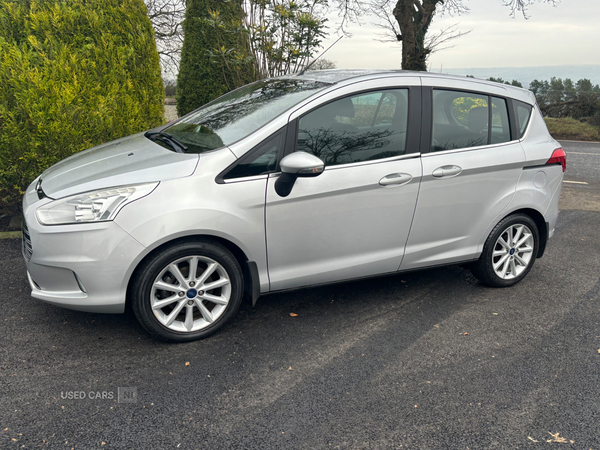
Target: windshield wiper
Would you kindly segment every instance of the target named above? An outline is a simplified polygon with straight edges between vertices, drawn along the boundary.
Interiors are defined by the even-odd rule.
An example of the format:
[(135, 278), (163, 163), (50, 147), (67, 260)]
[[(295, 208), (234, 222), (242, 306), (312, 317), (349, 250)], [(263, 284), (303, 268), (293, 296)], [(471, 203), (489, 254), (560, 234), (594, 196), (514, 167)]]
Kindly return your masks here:
[(181, 153), (185, 153), (188, 151), (188, 147), (182, 143), (170, 134), (166, 132), (162, 131), (156, 132), (148, 132), (144, 135), (148, 138), (154, 141), (159, 140), (168, 144), (177, 152)]

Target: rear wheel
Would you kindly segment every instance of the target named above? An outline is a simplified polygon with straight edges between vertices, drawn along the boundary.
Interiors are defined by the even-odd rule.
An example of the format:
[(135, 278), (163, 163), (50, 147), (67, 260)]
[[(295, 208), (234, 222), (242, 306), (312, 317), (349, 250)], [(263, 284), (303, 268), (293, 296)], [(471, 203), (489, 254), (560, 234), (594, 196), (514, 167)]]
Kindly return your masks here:
[(144, 328), (154, 336), (164, 340), (183, 342), (200, 339), (211, 335), (236, 313), (239, 308), (243, 292), (243, 278), (242, 271), (236, 259), (225, 247), (208, 240), (196, 240), (194, 241), (177, 243), (152, 257), (141, 266), (132, 288), (132, 308), (138, 320)]
[(471, 272), (480, 281), (493, 287), (506, 287), (514, 285), (523, 279), (531, 269), (535, 261), (539, 245), (539, 232), (535, 223), (529, 216), (522, 214), (515, 214), (505, 218), (493, 229), (485, 243), (483, 251), (478, 261), (471, 266)]

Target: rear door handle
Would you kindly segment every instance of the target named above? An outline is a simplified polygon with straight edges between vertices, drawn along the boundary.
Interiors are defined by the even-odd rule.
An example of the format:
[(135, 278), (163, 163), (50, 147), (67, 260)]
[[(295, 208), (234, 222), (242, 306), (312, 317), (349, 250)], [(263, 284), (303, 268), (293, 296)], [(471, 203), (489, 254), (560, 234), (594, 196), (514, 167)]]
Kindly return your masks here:
[(462, 168), (458, 166), (453, 165), (449, 165), (447, 166), (443, 166), (436, 169), (432, 172), (433, 176), (438, 178), (445, 177), (452, 177), (457, 175), (461, 173), (462, 172)]
[(378, 183), (383, 186), (396, 185), (402, 185), (407, 183), (412, 180), (412, 175), (405, 173), (394, 173), (386, 176), (382, 178)]

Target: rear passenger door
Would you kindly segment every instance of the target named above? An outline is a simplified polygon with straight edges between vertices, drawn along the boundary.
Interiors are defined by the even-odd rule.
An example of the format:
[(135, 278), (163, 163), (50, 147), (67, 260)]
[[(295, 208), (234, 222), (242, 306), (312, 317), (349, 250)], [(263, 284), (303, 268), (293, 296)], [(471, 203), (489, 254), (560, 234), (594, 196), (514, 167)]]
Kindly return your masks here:
[(410, 269), (439, 264), (451, 263), (475, 258), (480, 250), (479, 246), (489, 225), (500, 218), (503, 210), (508, 206), (513, 196), (525, 162), (525, 155), (515, 135), (511, 136), (509, 109), (506, 89), (485, 84), (478, 91), (476, 82), (465, 83), (433, 78), (423, 78), (423, 95), (425, 104), (421, 156), (423, 173), (417, 206), (401, 269)]

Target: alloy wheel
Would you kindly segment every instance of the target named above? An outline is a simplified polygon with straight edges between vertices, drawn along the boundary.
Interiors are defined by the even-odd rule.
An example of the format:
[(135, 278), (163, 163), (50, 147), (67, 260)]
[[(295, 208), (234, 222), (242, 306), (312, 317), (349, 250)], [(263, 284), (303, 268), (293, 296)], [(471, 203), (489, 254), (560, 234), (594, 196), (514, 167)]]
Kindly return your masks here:
[(182, 332), (194, 332), (209, 326), (225, 313), (230, 300), (232, 291), (230, 276), (222, 265), (213, 259), (205, 256), (187, 256), (176, 260), (166, 266), (158, 275), (153, 282), (150, 295), (151, 308), (154, 315), (161, 325), (173, 331)]
[(518, 277), (529, 265), (533, 257), (535, 240), (532, 231), (525, 224), (514, 224), (506, 228), (498, 238), (494, 246), (492, 254), (492, 266), (494, 271), (499, 278), (508, 280)]

